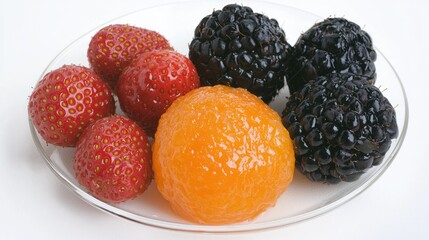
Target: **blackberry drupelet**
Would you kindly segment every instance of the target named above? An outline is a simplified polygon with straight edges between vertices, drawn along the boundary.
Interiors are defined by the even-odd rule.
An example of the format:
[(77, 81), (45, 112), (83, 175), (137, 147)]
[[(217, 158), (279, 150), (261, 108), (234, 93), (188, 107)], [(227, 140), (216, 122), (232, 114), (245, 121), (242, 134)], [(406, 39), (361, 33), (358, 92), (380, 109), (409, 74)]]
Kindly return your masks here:
[(293, 48), (287, 70), (287, 82), (290, 92), (292, 93), (302, 88), (308, 81), (316, 79), (319, 76), (327, 75), (331, 73), (351, 73), (368, 77), (374, 82), (376, 78), (376, 69), (374, 64), (377, 56), (372, 44), (372, 40), (368, 33), (363, 30), (356, 24), (343, 18), (329, 18), (316, 24), (300, 36)]
[(284, 85), (285, 81), (285, 67), (291, 47), (277, 21), (259, 13), (254, 13), (250, 7), (231, 4), (203, 18), (195, 30), (194, 37), (189, 47), (189, 56), (197, 69), (202, 85), (211, 85), (221, 84), (234, 87), (241, 87), (260, 97), (266, 103), (270, 102), (273, 98)]
[(323, 76), (309, 82), (300, 90), (293, 93), (287, 103), (282, 116), (283, 123), (288, 130), (294, 143), (294, 149), (296, 157), (296, 167), (311, 180), (328, 183), (337, 183), (341, 181), (355, 181), (362, 174), (373, 166), (381, 163), (391, 144), (392, 139), (397, 138), (398, 132), (395, 110), (378, 88), (365, 81), (365, 77), (346, 73), (342, 74), (335, 73), (328, 76)]

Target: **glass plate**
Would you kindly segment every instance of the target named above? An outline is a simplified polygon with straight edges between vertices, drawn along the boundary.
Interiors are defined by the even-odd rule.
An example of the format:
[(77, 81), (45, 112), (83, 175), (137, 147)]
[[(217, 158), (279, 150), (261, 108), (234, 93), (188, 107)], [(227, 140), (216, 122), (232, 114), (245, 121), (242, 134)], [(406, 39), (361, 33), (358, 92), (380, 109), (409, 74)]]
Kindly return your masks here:
[[(250, 221), (229, 225), (211, 226), (195, 224), (182, 219), (174, 214), (169, 207), (168, 203), (162, 198), (153, 182), (147, 191), (136, 199), (119, 204), (108, 204), (97, 199), (88, 194), (75, 180), (72, 168), (74, 148), (60, 148), (46, 143), (35, 130), (30, 120), (30, 128), (35, 144), (54, 173), (66, 186), (88, 203), (111, 214), (143, 224), (167, 229), (203, 232), (233, 232), (265, 229), (287, 225), (311, 218), (333, 209), (348, 201), (363, 191), (378, 179), (386, 170), (392, 162), (400, 148), (405, 136), (408, 122), (408, 108), (406, 96), (401, 82), (397, 74), (389, 62), (378, 50), (378, 58), (376, 62), (378, 79), (376, 83), (394, 106), (396, 111), (399, 130), (398, 139), (394, 140), (382, 164), (372, 168), (355, 182), (330, 185), (310, 182), (297, 171), (293, 182), (284, 194), (279, 198), (275, 207), (269, 209), (258, 217)], [(193, 36), (194, 29), (203, 17), (231, 2), (225, 1), (195, 1), (167, 4), (143, 9), (115, 19), (103, 25), (115, 23), (126, 23), (158, 31), (166, 37), (175, 49), (183, 54), (188, 55), (188, 46)], [(281, 27), (285, 30), (288, 42), (293, 45), (301, 33), (305, 31), (322, 18), (311, 13), (291, 7), (257, 1), (242, 1), (238, 3), (252, 7), (255, 12), (263, 13), (269, 17), (277, 19)], [(86, 55), (86, 50), (91, 37), (102, 27), (102, 25), (74, 41), (55, 57), (45, 70), (42, 75), (65, 64), (78, 64), (89, 66)], [(276, 111), (282, 111), (286, 91), (282, 91), (271, 105)]]

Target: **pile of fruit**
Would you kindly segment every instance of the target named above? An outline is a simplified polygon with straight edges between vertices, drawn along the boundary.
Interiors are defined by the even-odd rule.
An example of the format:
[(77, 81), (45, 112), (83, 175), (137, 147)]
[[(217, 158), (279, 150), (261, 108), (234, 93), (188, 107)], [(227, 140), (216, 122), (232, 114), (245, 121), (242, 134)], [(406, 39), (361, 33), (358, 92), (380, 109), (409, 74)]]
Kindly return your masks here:
[[(174, 212), (188, 220), (205, 224), (226, 224), (252, 219), (273, 205), (292, 181), (295, 167), (310, 180), (332, 184), (344, 181), (355, 181), (372, 166), (380, 164), (398, 132), (394, 108), (374, 84), (376, 79), (376, 55), (370, 36), (356, 24), (343, 18), (329, 18), (316, 24), (302, 34), (293, 47), (286, 40), (286, 34), (276, 20), (255, 12), (249, 7), (231, 4), (204, 17), (196, 27), (194, 37), (190, 36), (189, 58), (175, 51), (166, 38), (155, 31), (125, 24), (109, 25), (99, 30), (91, 39), (86, 53), (91, 66), (65, 65), (46, 74), (35, 88), (29, 100), (28, 111), (36, 130), (47, 143), (62, 147), (75, 147), (73, 167), (78, 182), (97, 198), (110, 203), (118, 203), (132, 199), (145, 191), (153, 179), (160, 193), (170, 204)], [(289, 89), (290, 97), (284, 99), (285, 108), (281, 116), (267, 105), (284, 87)], [(120, 110), (116, 108), (115, 98), (119, 102)]]

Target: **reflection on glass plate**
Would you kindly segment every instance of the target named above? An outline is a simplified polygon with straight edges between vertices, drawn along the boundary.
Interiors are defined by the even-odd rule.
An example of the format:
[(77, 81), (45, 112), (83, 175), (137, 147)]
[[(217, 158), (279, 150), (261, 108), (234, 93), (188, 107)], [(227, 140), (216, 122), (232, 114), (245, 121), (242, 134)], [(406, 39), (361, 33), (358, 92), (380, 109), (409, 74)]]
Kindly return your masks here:
[[(337, 207), (351, 199), (360, 193), (373, 183), (389, 166), (399, 150), (405, 136), (408, 122), (408, 109), (406, 96), (399, 78), (387, 59), (378, 50), (377, 71), (377, 85), (389, 99), (396, 111), (399, 130), (399, 138), (392, 141), (392, 145), (382, 164), (371, 169), (355, 182), (330, 185), (310, 182), (297, 171), (294, 180), (288, 189), (279, 199), (275, 207), (269, 209), (254, 220), (237, 224), (216, 226), (198, 225), (184, 220), (175, 215), (170, 209), (167, 202), (158, 194), (154, 181), (146, 192), (136, 199), (120, 204), (107, 204), (93, 197), (80, 187), (74, 177), (72, 166), (73, 148), (60, 148), (47, 144), (36, 132), (30, 120), (30, 128), (36, 145), (44, 157), (48, 165), (62, 182), (85, 201), (98, 208), (118, 216), (143, 224), (170, 229), (188, 231), (217, 232), (227, 232), (257, 230), (287, 225), (314, 217)], [(142, 27), (157, 31), (165, 36), (176, 50), (186, 55), (188, 51), (188, 45), (192, 38), (194, 29), (203, 17), (231, 2), (225, 1), (194, 1), (163, 5), (145, 9), (117, 18), (106, 24), (119, 23), (125, 23)], [(249, 1), (238, 1), (242, 4), (249, 6), (256, 12), (263, 13), (269, 17), (277, 19), (281, 27), (285, 30), (288, 42), (293, 45), (300, 34), (312, 26), (315, 22), (320, 21), (321, 17), (295, 8), (263, 2)], [(86, 56), (86, 50), (90, 39), (100, 27), (84, 35), (72, 43), (59, 54), (48, 66), (42, 75), (65, 64), (78, 64), (89, 66)], [(285, 104), (286, 91), (283, 91), (270, 106), (280, 112)]]

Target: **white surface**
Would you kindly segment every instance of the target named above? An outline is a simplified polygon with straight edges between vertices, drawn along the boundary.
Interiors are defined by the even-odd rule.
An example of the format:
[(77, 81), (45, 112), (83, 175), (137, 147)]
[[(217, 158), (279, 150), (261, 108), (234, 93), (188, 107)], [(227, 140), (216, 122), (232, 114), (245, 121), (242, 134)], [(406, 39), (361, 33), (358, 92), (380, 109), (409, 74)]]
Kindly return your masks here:
[[(27, 116), (27, 101), (34, 85), (51, 59), (69, 43), (84, 33), (111, 19), (142, 8), (172, 0), (146, 1), (138, 0), (120, 1), (108, 0), (91, 2), (82, 0), (68, 1), (28, 1), (20, 0), (10, 1), (0, 0), (0, 77), (2, 85), (0, 89), (0, 109), (4, 115), (0, 118), (0, 182), (2, 186), (0, 201), (0, 228), (2, 239), (201, 239), (262, 239), (410, 239), (424, 239), (429, 232), (427, 225), (429, 218), (429, 182), (426, 175), (429, 170), (429, 148), (427, 120), (429, 116), (426, 106), (429, 86), (426, 69), (429, 65), (428, 59), (429, 51), (427, 41), (429, 35), (427, 30), (429, 1), (372, 1), (368, 0), (340, 1), (297, 0), (283, 1), (284, 4), (307, 10), (322, 16), (342, 16), (358, 23), (372, 35), (375, 44), (386, 56), (396, 69), (404, 84), (409, 99), (410, 115), (408, 132), (402, 148), (397, 157), (383, 176), (367, 190), (344, 205), (319, 217), (286, 227), (263, 231), (237, 234), (197, 234), (171, 231), (145, 226), (109, 215), (85, 203), (66, 188), (62, 184), (47, 167), (34, 145), (29, 132)], [(161, 16), (155, 21), (164, 21)]]

